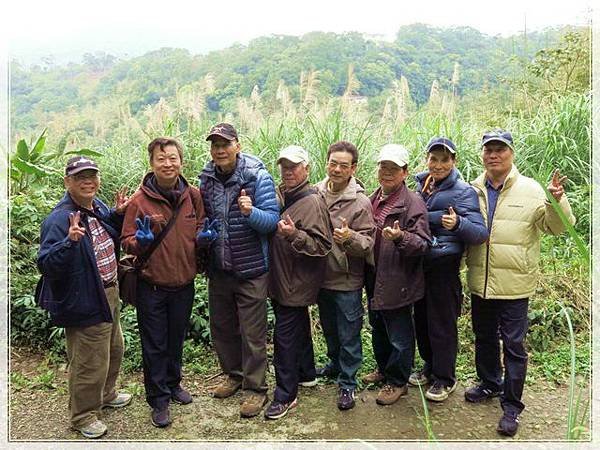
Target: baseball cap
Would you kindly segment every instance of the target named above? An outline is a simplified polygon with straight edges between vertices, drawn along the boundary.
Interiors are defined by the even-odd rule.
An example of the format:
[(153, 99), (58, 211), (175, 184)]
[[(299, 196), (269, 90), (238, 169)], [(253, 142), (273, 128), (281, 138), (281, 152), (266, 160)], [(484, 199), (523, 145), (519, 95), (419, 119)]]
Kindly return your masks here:
[(401, 167), (407, 166), (409, 157), (408, 154), (408, 150), (404, 146), (397, 144), (385, 144), (380, 151), (377, 161), (379, 163), (383, 161), (390, 161)]
[(514, 150), (513, 143), (513, 138), (511, 133), (505, 130), (497, 129), (499, 130), (494, 130), (486, 132), (483, 136), (481, 146), (483, 147), (488, 143), (494, 141), (499, 141), (507, 145)]
[(97, 164), (92, 160), (83, 156), (76, 156), (69, 159), (66, 166), (65, 171), (65, 176), (71, 176), (85, 170), (93, 170), (97, 172), (99, 171)]
[(446, 149), (452, 154), (456, 154), (456, 147), (454, 143), (450, 139), (443, 137), (433, 137), (428, 143), (426, 148), (426, 152), (430, 152), (434, 147), (438, 146), (442, 146)]
[(238, 135), (235, 129), (231, 124), (225, 123), (220, 123), (214, 126), (213, 126), (208, 135), (205, 141), (209, 141), (214, 136), (219, 136), (224, 138), (230, 141), (234, 140), (238, 140)]
[(281, 150), (278, 157), (277, 161), (278, 165), (282, 159), (286, 159), (296, 164), (302, 162), (309, 164), (309, 156), (307, 151), (303, 147), (295, 145), (291, 145), (286, 147)]

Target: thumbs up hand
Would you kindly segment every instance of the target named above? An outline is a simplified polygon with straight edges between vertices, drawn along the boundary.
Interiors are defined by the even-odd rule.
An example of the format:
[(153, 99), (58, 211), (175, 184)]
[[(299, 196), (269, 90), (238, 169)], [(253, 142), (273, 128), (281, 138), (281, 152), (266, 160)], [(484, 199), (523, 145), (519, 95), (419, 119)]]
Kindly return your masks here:
[(252, 204), (252, 200), (248, 195), (247, 197), (245, 189), (241, 189), (240, 194), (238, 198), (238, 205), (242, 214), (245, 216), (249, 216), (251, 214), (253, 206)]
[(346, 219), (342, 217), (341, 220), (341, 228), (334, 228), (333, 233), (333, 238), (335, 243), (342, 245), (346, 241), (350, 239), (351, 233), (347, 223)]
[(402, 237), (404, 233), (404, 231), (400, 229), (399, 222), (398, 220), (394, 221), (393, 227), (385, 227), (382, 231), (382, 236), (387, 240), (394, 241)]
[(217, 239), (218, 235), (217, 228), (219, 224), (219, 220), (217, 219), (211, 220), (207, 217), (204, 222), (203, 229), (196, 234), (196, 239), (199, 244), (204, 242), (208, 243), (212, 242)]
[(140, 246), (144, 247), (150, 244), (154, 239), (154, 235), (151, 230), (150, 225), (150, 217), (146, 215), (143, 219), (143, 223), (141, 219), (136, 217), (135, 223), (136, 221), (137, 230), (135, 234), (135, 237)]
[(278, 227), (278, 232), (282, 234), (283, 236), (287, 237), (291, 236), (296, 233), (296, 228), (294, 223), (288, 213), (285, 218), (285, 219), (279, 221), (277, 225)]
[(441, 219), (441, 223), (444, 228), (448, 230), (453, 230), (456, 226), (458, 220), (458, 216), (452, 207), (453, 206), (449, 206), (448, 210), (448, 214), (442, 215)]

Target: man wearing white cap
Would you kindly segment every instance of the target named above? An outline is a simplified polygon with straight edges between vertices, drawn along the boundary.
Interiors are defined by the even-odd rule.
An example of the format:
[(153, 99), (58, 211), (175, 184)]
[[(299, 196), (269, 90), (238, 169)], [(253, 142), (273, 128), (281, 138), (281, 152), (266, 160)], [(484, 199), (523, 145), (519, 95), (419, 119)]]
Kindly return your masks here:
[(415, 345), (412, 318), (412, 304), (424, 296), (424, 276), (422, 264), (423, 255), (428, 251), (430, 236), (426, 207), (421, 197), (406, 187), (405, 180), (408, 175), (408, 151), (402, 145), (388, 144), (381, 149), (378, 159), (378, 179), (381, 186), (370, 196), (376, 227), (374, 254), (374, 266), (368, 267), (366, 281), (370, 324), (372, 328), (372, 343), (378, 370), (366, 376), (366, 381), (386, 381), (375, 401), (381, 405), (393, 404), (408, 391), (407, 384), (414, 355)]
[(271, 270), (269, 280), (269, 296), (272, 300), (276, 319), (274, 335), (274, 363), (276, 374), (276, 387), (273, 400), (265, 412), (265, 418), (278, 419), (284, 416), (297, 405), (298, 383), (314, 383), (316, 376), (308, 306), (315, 303), (326, 272), (327, 256), (332, 246), (332, 233), (328, 210), (324, 199), (317, 189), (309, 184), (309, 156), (304, 148), (297, 146), (289, 146), (281, 150), (278, 161), (281, 173), (282, 183), (278, 188), (281, 218), (271, 242), (270, 251)]

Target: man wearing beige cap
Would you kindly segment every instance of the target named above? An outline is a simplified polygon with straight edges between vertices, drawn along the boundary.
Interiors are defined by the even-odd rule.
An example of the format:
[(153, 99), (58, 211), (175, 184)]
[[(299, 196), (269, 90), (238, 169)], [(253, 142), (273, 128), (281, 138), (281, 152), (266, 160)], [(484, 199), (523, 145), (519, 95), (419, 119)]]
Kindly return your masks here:
[(378, 370), (366, 377), (366, 381), (385, 381), (375, 401), (382, 406), (392, 404), (408, 392), (407, 385), (414, 356), (415, 342), (412, 319), (412, 304), (424, 296), (424, 275), (422, 265), (422, 258), (428, 250), (430, 235), (426, 207), (421, 197), (406, 187), (405, 180), (408, 175), (408, 151), (402, 145), (388, 144), (381, 149), (378, 159), (378, 179), (381, 186), (370, 196), (376, 227), (374, 254), (374, 266), (368, 266), (365, 282), (368, 300), (369, 320), (372, 327), (372, 343)]
[(265, 412), (266, 419), (278, 419), (284, 416), (297, 405), (298, 383), (312, 385), (316, 377), (308, 306), (316, 303), (318, 292), (325, 277), (327, 258), (332, 246), (332, 233), (328, 210), (324, 199), (317, 189), (309, 184), (309, 156), (304, 148), (297, 146), (289, 146), (281, 150), (277, 162), (280, 167), (282, 182), (278, 189), (281, 218), (277, 225), (277, 232), (272, 238), (270, 252), (271, 269), (269, 280), (269, 292), (276, 318), (274, 337), (274, 363), (276, 375), (276, 386), (273, 400)]

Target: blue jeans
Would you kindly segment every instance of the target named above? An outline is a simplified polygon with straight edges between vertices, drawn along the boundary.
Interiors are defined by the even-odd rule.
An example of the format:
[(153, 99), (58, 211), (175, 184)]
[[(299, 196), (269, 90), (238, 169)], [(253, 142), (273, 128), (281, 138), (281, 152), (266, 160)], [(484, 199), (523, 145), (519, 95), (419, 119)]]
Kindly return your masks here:
[(318, 295), (319, 316), (327, 346), (327, 354), (330, 360), (330, 365), (334, 371), (339, 373), (337, 382), (340, 388), (349, 389), (355, 389), (357, 385), (356, 374), (362, 362), (362, 345), (360, 335), (364, 311), (361, 299), (363, 289), (352, 291), (341, 291), (325, 289), (321, 289)]
[(415, 338), (413, 329), (412, 304), (400, 308), (389, 310), (369, 310), (369, 321), (372, 327), (372, 343), (375, 357), (379, 371), (385, 376), (387, 383), (398, 386), (402, 386), (406, 384), (410, 375), (415, 349)]

